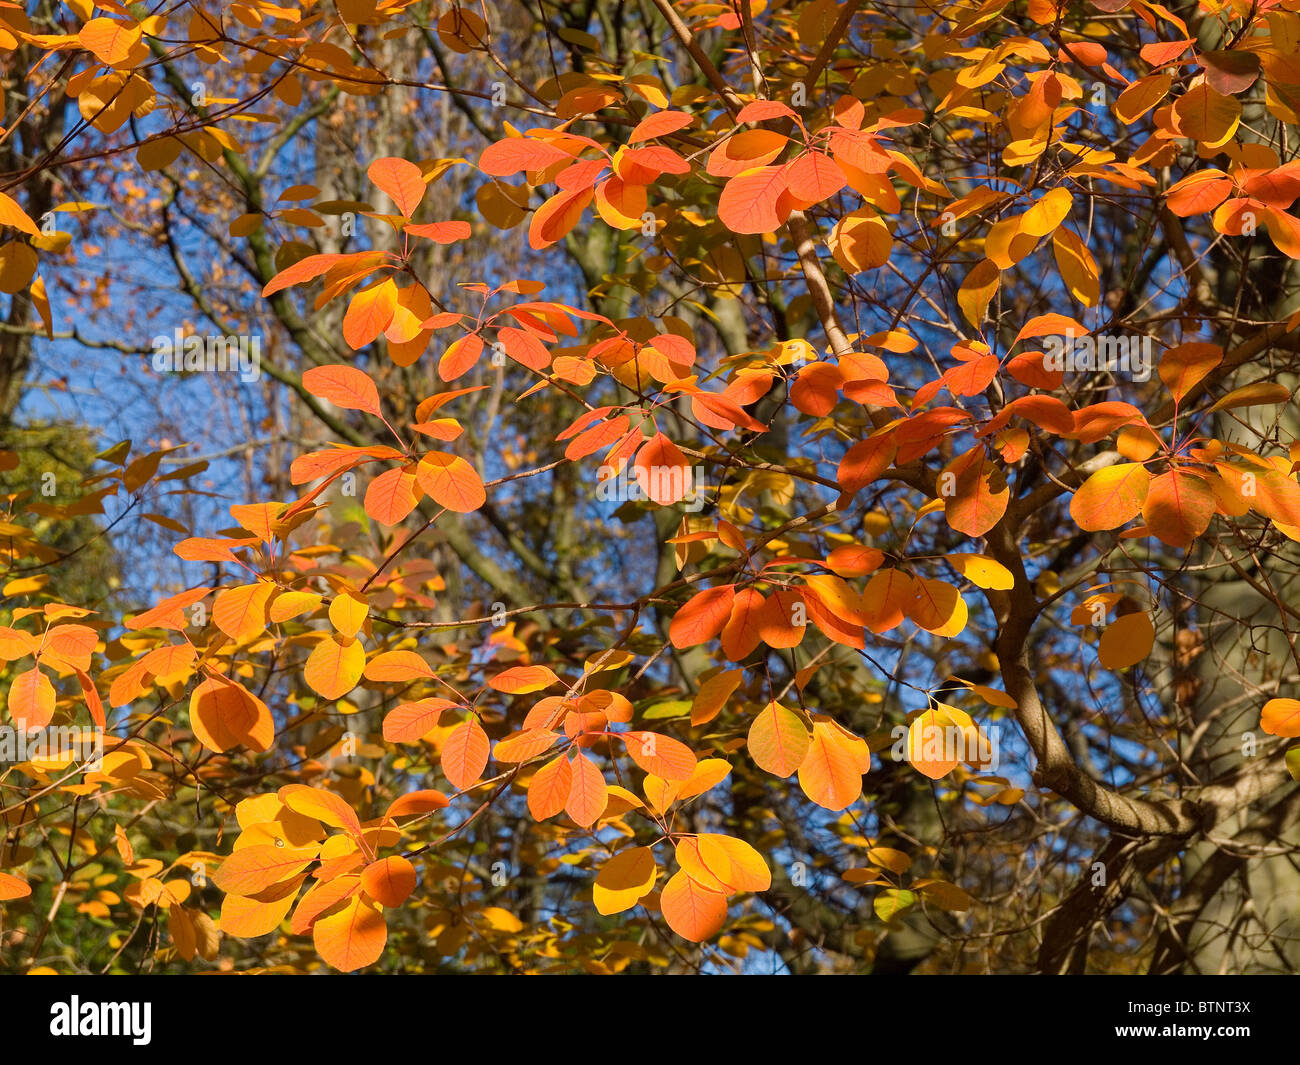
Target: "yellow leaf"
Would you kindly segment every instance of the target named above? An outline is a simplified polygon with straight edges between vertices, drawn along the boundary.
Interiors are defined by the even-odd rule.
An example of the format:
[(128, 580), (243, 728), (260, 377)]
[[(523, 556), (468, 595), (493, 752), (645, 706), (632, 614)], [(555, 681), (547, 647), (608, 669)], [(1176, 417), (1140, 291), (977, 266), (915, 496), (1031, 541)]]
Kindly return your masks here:
[(327, 700), (338, 699), (352, 690), (361, 678), (365, 665), (365, 652), (360, 642), (354, 638), (332, 636), (317, 644), (309, 656), (304, 668), (304, 678), (312, 689)]
[(1053, 250), (1057, 265), (1063, 280), (1073, 296), (1087, 307), (1095, 306), (1099, 299), (1099, 271), (1095, 260), (1083, 241), (1067, 227), (1059, 227), (1053, 235)]
[(1067, 188), (1057, 187), (1048, 192), (1024, 213), (1020, 221), (1020, 232), (1037, 237), (1043, 237), (1053, 232), (1068, 214), (1072, 204), (1072, 196)]
[(1104, 667), (1114, 670), (1125, 669), (1143, 660), (1150, 652), (1154, 643), (1155, 630), (1150, 618), (1145, 612), (1139, 611), (1119, 618), (1104, 630), (1099, 645), (1099, 658)]
[(977, 586), (984, 589), (1007, 590), (1013, 588), (1014, 580), (1012, 573), (1004, 566), (995, 560), (981, 554), (949, 554), (944, 557), (956, 570)]
[(642, 897), (652, 890), (657, 874), (657, 867), (652, 849), (648, 847), (633, 847), (621, 851), (605, 862), (596, 878), (593, 890), (594, 901), (597, 911), (604, 916), (626, 911), (636, 905)]
[(1224, 95), (1211, 87), (1208, 83), (1202, 81), (1186, 92), (1173, 104), (1173, 114), (1176, 127), (1180, 134), (1200, 142), (1211, 148), (1220, 147), (1232, 138), (1238, 127), (1241, 115), (1241, 103), (1236, 97)]
[(965, 279), (958, 292), (957, 298), (960, 309), (969, 323), (978, 330), (985, 318), (988, 305), (999, 286), (1000, 274), (997, 264), (991, 259), (982, 259)]
[(361, 628), (368, 614), (368, 603), (365, 599), (347, 592), (336, 595), (329, 608), (329, 620), (334, 627), (343, 637), (354, 637)]

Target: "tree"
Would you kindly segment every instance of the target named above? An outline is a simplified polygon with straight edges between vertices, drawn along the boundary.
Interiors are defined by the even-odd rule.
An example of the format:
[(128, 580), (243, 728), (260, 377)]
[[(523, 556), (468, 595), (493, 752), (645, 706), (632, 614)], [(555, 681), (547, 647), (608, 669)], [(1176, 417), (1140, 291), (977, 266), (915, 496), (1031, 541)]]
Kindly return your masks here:
[[(287, 7), (253, 2), (165, 10), (42, 4), (0, 11), (5, 84), (0, 421), (7, 433), (69, 352), (86, 393), (133, 396), (131, 413), (69, 414), (69, 432), (107, 436), (77, 499), (40, 502), (38, 465), (6, 437), (4, 722), (102, 743), (103, 753), (28, 748), (0, 773), (0, 942), (14, 971), (259, 970), (1253, 972), (1300, 969), (1295, 865), (1300, 833), (1300, 665), (1292, 594), (1300, 529), (1295, 410), (1300, 239), (1295, 5), (1010, 2), (880, 9), (851, 0), (765, 5), (344, 3)], [(114, 596), (88, 586), (85, 558), (116, 567)]]

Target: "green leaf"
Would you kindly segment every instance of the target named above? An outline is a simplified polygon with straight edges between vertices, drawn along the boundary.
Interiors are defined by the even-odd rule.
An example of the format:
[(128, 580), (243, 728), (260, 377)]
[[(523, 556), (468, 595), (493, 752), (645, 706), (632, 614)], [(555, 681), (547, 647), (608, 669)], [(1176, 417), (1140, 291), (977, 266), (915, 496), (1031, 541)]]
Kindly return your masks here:
[(884, 923), (889, 924), (895, 921), (916, 905), (917, 897), (913, 892), (902, 889), (890, 889), (879, 893), (873, 903), (874, 912)]

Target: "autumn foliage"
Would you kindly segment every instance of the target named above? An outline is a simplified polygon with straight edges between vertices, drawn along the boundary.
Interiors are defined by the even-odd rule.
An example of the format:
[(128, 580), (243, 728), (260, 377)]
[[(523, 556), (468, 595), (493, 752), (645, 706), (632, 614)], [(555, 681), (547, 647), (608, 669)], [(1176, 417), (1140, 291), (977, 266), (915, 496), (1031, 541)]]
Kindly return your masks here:
[[(1240, 970), (1298, 966), (1294, 895), (1258, 902), (1260, 927), (1226, 947), (1214, 932), (1294, 850), (1300, 770), (1294, 577), (1300, 570), (1300, 431), (1293, 393), (1300, 331), (1300, 3), (1010, 0), (879, 9), (850, 0), (623, 5), (608, 6), (346, 2), (195, 4), (155, 11), (85, 1), (0, 8), (0, 53), (22, 101), (6, 103), (7, 179), (0, 194), (0, 287), (8, 296), (1, 495), (0, 724), (101, 737), (101, 760), (54, 752), (0, 760), (0, 956), (13, 971), (438, 970), (1191, 971), (1227, 950)], [(70, 496), (50, 502), (24, 450), (19, 403), (42, 361), (83, 344), (151, 387), (147, 338), (174, 323), (201, 335), (262, 337), (260, 384), (211, 383), (250, 428), (226, 433), (192, 400), (87, 461)], [(80, 545), (60, 530), (88, 518), (115, 549), (122, 581), (98, 598), (71, 577)], [(128, 277), (138, 247), (158, 256), (170, 303), (154, 307)], [(84, 276), (104, 254), (123, 266), (97, 289)]]

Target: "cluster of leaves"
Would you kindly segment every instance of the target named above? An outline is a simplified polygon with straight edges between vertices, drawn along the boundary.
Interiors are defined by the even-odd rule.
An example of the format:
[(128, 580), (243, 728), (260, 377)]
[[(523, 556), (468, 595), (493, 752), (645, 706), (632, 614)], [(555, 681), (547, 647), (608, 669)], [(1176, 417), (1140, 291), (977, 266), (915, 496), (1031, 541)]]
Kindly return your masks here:
[[(990, 730), (1014, 721), (1032, 754), (1036, 794), (1131, 835), (1196, 834), (1203, 822), (1180, 808), (1131, 804), (1080, 769), (1042, 704), (1050, 663), (1031, 662), (1031, 628), (1051, 616), (1113, 686), (1187, 629), (1163, 588), (1210, 536), (1300, 543), (1300, 449), (1277, 428), (1246, 441), (1216, 426), (1290, 405), (1291, 388), (1270, 378), (1238, 383), (1232, 373), (1300, 327), (1297, 311), (1245, 338), (1187, 297), (1157, 293), (1158, 384), (1122, 399), (1067, 378), (1036, 342), (1129, 328), (1092, 224), (1107, 195), (1148, 199), (1190, 282), (1200, 265), (1181, 221), (1208, 215), (1213, 239), (1252, 240), (1260, 230), (1284, 260), (1300, 260), (1300, 162), (1288, 159), (1287, 130), (1300, 124), (1294, 3), (1198, 5), (1225, 40), (1208, 49), (1180, 14), (1147, 0), (1097, 1), (1106, 23), (1048, 0), (948, 7), (905, 49), (860, 4), (812, 0), (791, 12), (664, 3), (655, 6), (681, 52), (682, 82), (581, 64), (525, 90), (548, 125), (499, 129), (475, 158), (378, 155), (366, 165), (370, 200), (246, 210), (228, 223), (261, 265), (259, 313), (337, 321), (347, 358), (279, 374), (301, 403), (344, 433), (296, 456), (287, 475), (298, 495), (229, 505), (232, 526), (197, 535), (177, 522), (175, 555), (205, 579), (119, 618), (46, 594), (44, 568), (62, 559), (15, 519), (29, 500), (11, 494), (1, 543), (13, 608), (0, 630), (8, 721), (23, 729), (86, 722), (108, 732), (107, 754), (95, 769), (66, 756), (26, 760), (0, 803), (7, 830), (0, 866), (33, 866), (62, 796), (73, 801), (59, 883), (96, 920), (118, 903), (168, 915), (172, 958), (217, 960), (220, 939), (279, 935), (343, 972), (376, 965), (400, 922), (438, 956), (608, 954), (607, 972), (669, 955), (600, 926), (591, 943), (463, 895), (476, 855), (456, 842), (515, 795), (531, 819), (529, 857), (542, 875), (576, 865), (601, 918), (640, 908), (645, 925), (743, 957), (773, 931), (770, 893), (786, 840), (733, 808), (778, 794), (866, 855), (838, 878), (866, 888), (886, 929), (920, 909), (948, 920), (977, 906), (930, 847), (909, 855), (858, 820), (873, 771), (888, 772), (890, 720), (848, 713), (834, 689), (852, 668), (902, 678), (875, 658), (921, 642), (933, 664), (903, 717), (905, 771), (978, 805), (1017, 810), (1028, 794), (981, 756)], [(291, 111), (324, 86), (369, 99), (398, 82), (343, 41), (357, 29), (430, 32), (451, 53), (495, 58), (488, 20), (456, 5), (422, 25), (410, 5), (345, 4), (309, 12), (252, 1), (223, 20), (197, 6), (187, 20), (70, 3), (76, 32), (36, 33), (20, 10), (0, 11), (0, 49), (34, 49), (63, 72), (85, 124), (148, 173), (170, 173), (179, 158), (248, 174), (233, 118), (259, 122), (247, 101), (205, 99), (200, 120), (136, 137), (134, 126), (168, 107), (177, 33), (202, 64), (237, 55), (250, 76), (278, 69), (268, 91)], [(420, 552), (469, 520), (511, 539), (494, 506), (527, 479), (564, 473), (597, 489), (629, 473), (675, 567), (618, 575), (611, 600), (489, 604), (490, 587), (428, 620), (451, 577)], [(431, 249), (474, 248), (483, 231), (428, 191), (455, 170), (472, 171), (478, 215), (545, 265), (593, 230), (627, 255), (584, 296), (542, 298), (543, 281), (434, 277), (420, 267)], [(137, 859), (121, 822), (101, 841), (78, 824), (78, 803), (167, 805), (188, 788), (240, 832), (158, 858)], [(551, 404), (563, 424), (532, 443), (552, 457), (525, 466), (476, 456), (475, 403), (520, 381), (515, 406)], [(0, 288), (31, 305), (47, 338), (55, 329), (41, 264), (68, 247), (0, 192), (0, 223), (23, 236), (0, 248)], [(689, 293), (624, 316), (619, 284), (648, 300), (674, 266), (770, 315), (718, 358), (705, 326), (719, 314)], [(138, 502), (195, 467), (159, 474), (166, 447), (132, 459), (119, 446), (62, 517), (100, 513), (109, 494)], [(907, 297), (925, 290), (935, 318), (901, 311), (845, 328), (861, 289), (911, 255), (930, 257)], [(350, 206), (383, 235), (356, 251), (266, 240), (272, 226), (315, 228)], [(1054, 509), (1089, 562), (1061, 585), (1028, 524)], [(1146, 138), (1123, 160), (1087, 124), (1093, 84), (1117, 92), (1109, 120)], [(928, 140), (970, 138), (981, 128), (984, 173), (956, 175), (927, 159)], [(329, 516), (336, 491), (362, 474), (369, 545), (345, 538)], [(1238, 781), (1244, 805), (1300, 776), (1296, 757), (1270, 748), (1271, 777)], [(1300, 737), (1300, 702), (1256, 699), (1265, 734)], [(197, 866), (223, 894), (217, 923), (190, 894)], [(709, 514), (691, 509), (701, 467), (718, 474)], [(737, 60), (722, 72), (698, 42), (714, 31)], [(100, 860), (113, 848), (132, 884), (118, 897)], [(0, 900), (26, 898), (27, 878), (0, 871)], [(1270, 140), (1243, 122), (1243, 100), (1281, 132)], [(1124, 577), (1109, 559), (1138, 542), (1145, 554)], [(557, 630), (520, 636), (517, 622), (547, 614)], [(734, 804), (728, 825), (701, 812), (725, 793)], [(290, 186), (280, 202), (318, 200), (315, 186)], [(959, 753), (929, 741), (953, 731), (965, 738)], [(397, 384), (416, 380), (420, 398), (404, 404)], [(1021, 296), (1031, 262), (1041, 288)], [(775, 282), (798, 295), (759, 298)]]

